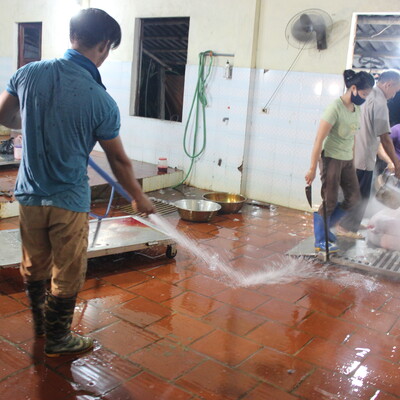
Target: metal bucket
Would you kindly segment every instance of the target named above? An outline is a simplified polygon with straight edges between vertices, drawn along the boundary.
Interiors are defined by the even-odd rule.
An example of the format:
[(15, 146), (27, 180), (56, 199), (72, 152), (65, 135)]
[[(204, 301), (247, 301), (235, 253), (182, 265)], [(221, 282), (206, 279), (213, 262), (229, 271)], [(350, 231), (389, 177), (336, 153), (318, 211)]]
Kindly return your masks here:
[(218, 204), (212, 201), (189, 199), (183, 199), (175, 202), (174, 204), (176, 207), (181, 218), (184, 220), (195, 222), (207, 222), (211, 220), (218, 212), (222, 207)]
[(237, 213), (242, 207), (247, 198), (239, 194), (228, 193), (224, 192), (211, 192), (203, 195), (204, 199), (218, 203), (221, 207), (220, 213)]
[(385, 170), (382, 174), (377, 177), (376, 184), (377, 191), (376, 195), (376, 199), (386, 206), (392, 209), (398, 209), (400, 206), (400, 181), (396, 178), (394, 174), (389, 172), (390, 171)]

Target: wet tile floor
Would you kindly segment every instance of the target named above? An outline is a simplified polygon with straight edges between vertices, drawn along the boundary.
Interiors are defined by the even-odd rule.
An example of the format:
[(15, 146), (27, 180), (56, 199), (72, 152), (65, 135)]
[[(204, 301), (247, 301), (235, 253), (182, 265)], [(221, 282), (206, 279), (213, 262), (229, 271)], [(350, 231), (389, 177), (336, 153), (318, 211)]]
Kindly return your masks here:
[[(328, 274), (280, 284), (265, 284), (244, 288), (233, 288), (214, 276), (211, 271), (178, 245), (178, 254), (173, 260), (163, 257), (152, 259), (138, 254), (123, 254), (89, 260), (86, 284), (79, 295), (73, 324), (75, 331), (92, 336), (96, 342), (95, 350), (81, 357), (52, 359), (43, 357), (43, 340), (34, 341), (29, 311), (18, 270), (9, 268), (0, 270), (0, 398), (16, 400), (66, 400), (77, 399), (131, 400), (190, 399), (303, 400), (348, 399), (391, 400), (400, 398), (400, 283), (351, 272), (347, 272), (348, 280), (358, 282), (356, 286), (331, 278), (344, 271), (340, 267), (328, 266)], [(177, 213), (165, 215), (168, 221), (206, 248), (224, 249), (235, 268), (245, 271), (249, 266), (262, 265), (281, 259), (283, 254), (312, 233), (311, 214), (279, 207), (275, 210), (245, 205), (241, 213), (217, 216), (211, 223), (191, 223), (180, 220)], [(0, 229), (18, 228), (18, 218), (0, 220)], [(171, 199), (171, 193), (160, 191), (154, 195)], [(110, 216), (120, 216), (121, 212), (113, 208)], [(315, 271), (324, 267), (316, 263)], [(376, 288), (371, 290), (371, 280)]]

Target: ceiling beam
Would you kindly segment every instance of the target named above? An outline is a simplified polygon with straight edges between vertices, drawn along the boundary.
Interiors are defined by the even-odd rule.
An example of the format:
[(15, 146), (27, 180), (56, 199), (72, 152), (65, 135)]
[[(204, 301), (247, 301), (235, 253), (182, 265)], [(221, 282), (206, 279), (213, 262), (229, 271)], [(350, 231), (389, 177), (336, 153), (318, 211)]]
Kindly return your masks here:
[(145, 49), (142, 49), (143, 53), (154, 60), (162, 66), (168, 70), (171, 70), (172, 68), (149, 51)]
[(373, 37), (367, 36), (361, 35), (363, 36), (356, 36), (356, 42), (364, 41), (373, 42), (400, 42), (400, 33), (399, 36), (379, 36)]
[(393, 52), (376, 52), (374, 51), (373, 53), (369, 52), (361, 52), (356, 50), (354, 53), (355, 56), (366, 57), (380, 58), (387, 59), (398, 59), (400, 62), (400, 54), (398, 55), (394, 55)]
[(362, 15), (358, 15), (357, 20), (357, 24), (360, 25), (372, 25), (376, 24), (377, 25), (400, 25), (400, 16), (389, 16), (391, 15), (385, 16), (381, 16), (377, 15), (373, 16)]
[(148, 50), (155, 54), (172, 53), (187, 53), (187, 49), (176, 49), (172, 48), (168, 49), (163, 48), (165, 49), (152, 49)]
[(183, 36), (152, 36), (146, 35), (143, 39), (144, 41), (155, 40), (175, 40), (188, 42), (188, 38)]

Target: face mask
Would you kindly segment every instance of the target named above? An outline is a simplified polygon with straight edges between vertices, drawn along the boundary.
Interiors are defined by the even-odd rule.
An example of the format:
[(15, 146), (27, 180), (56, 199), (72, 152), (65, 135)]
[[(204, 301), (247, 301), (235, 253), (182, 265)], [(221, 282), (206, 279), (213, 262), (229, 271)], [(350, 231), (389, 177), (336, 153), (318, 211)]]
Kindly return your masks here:
[(353, 95), (353, 93), (351, 93), (351, 102), (356, 105), (358, 105), (358, 106), (363, 104), (364, 103), (366, 99), (363, 98), (358, 95), (358, 92), (356, 96)]

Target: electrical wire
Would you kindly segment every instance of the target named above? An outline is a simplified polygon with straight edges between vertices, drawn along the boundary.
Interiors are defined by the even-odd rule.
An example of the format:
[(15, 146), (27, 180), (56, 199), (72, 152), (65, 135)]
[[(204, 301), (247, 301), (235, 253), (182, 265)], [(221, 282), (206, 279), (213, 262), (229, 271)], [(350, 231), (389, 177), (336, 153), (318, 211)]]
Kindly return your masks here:
[[(183, 141), (183, 148), (185, 153), (191, 160), (190, 166), (186, 175), (181, 182), (174, 186), (173, 189), (185, 182), (191, 173), (195, 160), (200, 157), (205, 150), (206, 146), (206, 138), (207, 134), (206, 129), (206, 114), (205, 110), (207, 105), (206, 88), (207, 81), (210, 75), (214, 56), (212, 51), (210, 50), (199, 53), (199, 60), (198, 77), (195, 91), (185, 127)], [(188, 143), (188, 130), (189, 124), (193, 115), (194, 115), (194, 129), (192, 145), (192, 150), (189, 149), (190, 145)], [(200, 113), (201, 111), (201, 117), (203, 128), (202, 144), (201, 148), (197, 152), (197, 144), (199, 125)], [(206, 63), (206, 59), (209, 55), (209, 63), (207, 67)], [(194, 107), (196, 112), (193, 114)]]
[(264, 113), (268, 108), (274, 99), (277, 93), (280, 89), (284, 82), (287, 76), (292, 69), (299, 58), (306, 45), (309, 41), (306, 41), (303, 46), (299, 51), (297, 55), (281, 80), (275, 90), (270, 97), (263, 109)]

